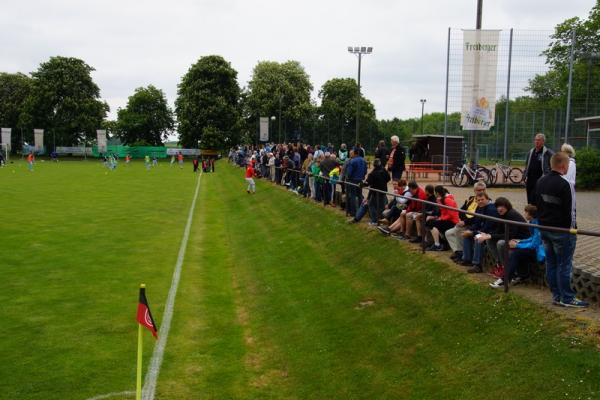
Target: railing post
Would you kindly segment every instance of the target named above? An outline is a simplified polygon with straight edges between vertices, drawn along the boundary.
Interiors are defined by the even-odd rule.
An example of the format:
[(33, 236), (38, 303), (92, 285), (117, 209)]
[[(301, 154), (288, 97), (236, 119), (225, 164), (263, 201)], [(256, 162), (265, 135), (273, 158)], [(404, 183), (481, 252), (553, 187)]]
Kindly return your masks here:
[(509, 266), (507, 265), (509, 262), (509, 224), (504, 222), (504, 238), (505, 244), (503, 254), (504, 252), (504, 276), (503, 280), (504, 286), (504, 292), (507, 293), (509, 289)]
[(426, 226), (425, 222), (426, 218), (425, 215), (422, 219), (421, 217), (421, 247), (422, 253), (425, 253), (426, 247), (426, 235), (427, 237), (426, 230)]

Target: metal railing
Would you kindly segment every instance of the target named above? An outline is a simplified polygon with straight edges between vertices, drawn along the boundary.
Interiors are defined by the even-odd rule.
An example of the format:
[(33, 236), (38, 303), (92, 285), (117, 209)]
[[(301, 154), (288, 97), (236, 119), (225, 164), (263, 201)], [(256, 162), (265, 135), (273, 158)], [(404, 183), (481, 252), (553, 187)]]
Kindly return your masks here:
[[(463, 214), (496, 222), (504, 225), (504, 239), (505, 243), (504, 250), (504, 259), (509, 261), (509, 229), (511, 225), (516, 226), (530, 228), (536, 228), (540, 230), (589, 236), (600, 237), (600, 232), (596, 232), (587, 230), (540, 225), (508, 220), (468, 211), (438, 203), (411, 197), (405, 196), (399, 194), (372, 188), (367, 186), (346, 181), (341, 178), (335, 183), (347, 186), (353, 186), (361, 190), (365, 189), (372, 192), (379, 193), (396, 198), (402, 198), (408, 201), (413, 201), (457, 212)], [(427, 232), (425, 224), (425, 218), (421, 218), (421, 245), (422, 253), (425, 253)], [(503, 283), (505, 292), (509, 292), (509, 269), (505, 265), (504, 272)], [(287, 171), (291, 171), (299, 175), (304, 174), (308, 177), (317, 177), (307, 171), (303, 171), (295, 169), (282, 167), (275, 167)], [(330, 182), (330, 177), (321, 175), (317, 176)]]

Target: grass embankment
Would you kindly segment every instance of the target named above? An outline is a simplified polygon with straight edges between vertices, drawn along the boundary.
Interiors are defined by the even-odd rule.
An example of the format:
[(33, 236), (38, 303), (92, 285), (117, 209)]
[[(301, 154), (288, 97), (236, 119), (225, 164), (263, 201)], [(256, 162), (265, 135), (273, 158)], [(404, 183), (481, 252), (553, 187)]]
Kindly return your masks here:
[[(149, 301), (154, 314), (161, 317), (196, 181), (189, 163), (184, 170), (164, 164), (148, 172), (140, 161), (127, 168), (122, 162), (115, 172), (107, 172), (98, 161), (37, 163), (34, 173), (28, 173), (25, 163), (17, 162), (0, 169), (0, 213), (2, 217), (0, 224), (0, 322), (0, 399), (83, 399), (97, 395), (134, 389), (137, 328), (135, 318), (139, 283), (146, 282)], [(154, 339), (146, 333), (145, 360), (149, 360)]]
[(513, 295), (504, 295), (477, 284), (444, 265), (428, 259), (399, 243), (345, 222), (342, 214), (331, 212), (261, 180), (256, 196), (246, 194), (242, 170), (221, 164), (216, 174), (203, 175), (200, 197), (182, 277), (171, 334), (158, 386), (158, 398), (263, 399), (502, 399), (597, 398), (600, 388), (599, 352), (593, 344), (572, 335), (558, 317)]

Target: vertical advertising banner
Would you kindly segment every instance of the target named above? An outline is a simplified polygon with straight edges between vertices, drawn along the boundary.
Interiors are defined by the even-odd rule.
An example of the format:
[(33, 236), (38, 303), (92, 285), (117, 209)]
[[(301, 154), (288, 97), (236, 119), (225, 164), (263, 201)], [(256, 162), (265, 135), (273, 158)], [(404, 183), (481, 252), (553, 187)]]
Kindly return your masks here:
[(34, 149), (36, 153), (42, 152), (44, 147), (44, 130), (42, 129), (34, 129)]
[(107, 151), (107, 143), (106, 130), (97, 130), (97, 149), (99, 153), (106, 153)]
[(10, 151), (11, 149), (11, 128), (1, 128), (1, 143), (6, 146), (7, 150)]
[(463, 30), (463, 51), (461, 124), (463, 130), (488, 130), (494, 125), (496, 94), (499, 30)]
[(260, 141), (267, 142), (269, 139), (269, 118), (267, 117), (260, 117)]

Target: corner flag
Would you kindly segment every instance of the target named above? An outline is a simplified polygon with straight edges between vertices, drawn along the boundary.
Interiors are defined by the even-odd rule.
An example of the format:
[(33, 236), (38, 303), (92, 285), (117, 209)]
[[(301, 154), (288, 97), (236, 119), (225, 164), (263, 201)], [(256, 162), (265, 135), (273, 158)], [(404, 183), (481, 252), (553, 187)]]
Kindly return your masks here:
[(152, 332), (153, 336), (157, 339), (157, 330), (145, 295), (145, 286), (141, 284), (139, 295), (139, 300), (137, 312), (137, 320), (139, 324), (145, 327)]

